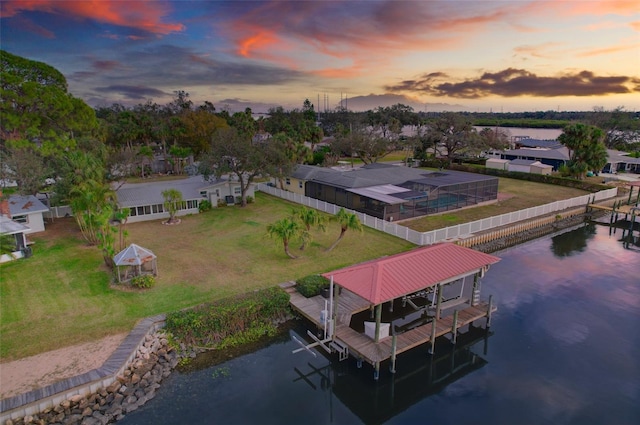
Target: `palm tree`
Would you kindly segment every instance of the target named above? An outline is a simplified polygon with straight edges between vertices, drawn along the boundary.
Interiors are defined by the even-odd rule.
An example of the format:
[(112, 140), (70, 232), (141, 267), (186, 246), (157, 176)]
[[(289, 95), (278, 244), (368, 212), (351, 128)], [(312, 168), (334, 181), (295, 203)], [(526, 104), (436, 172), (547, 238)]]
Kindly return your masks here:
[(299, 250), (304, 250), (306, 246), (306, 243), (310, 241), (311, 237), (310, 233), (311, 227), (315, 227), (322, 231), (326, 230), (325, 224), (326, 220), (325, 216), (321, 214), (318, 210), (310, 208), (304, 206), (294, 212), (294, 217), (300, 220), (300, 221), (304, 227), (304, 230), (306, 237), (303, 238), (303, 242)]
[(327, 250), (327, 252), (331, 251), (341, 240), (348, 229), (356, 230), (362, 232), (363, 230), (363, 226), (358, 217), (355, 213), (349, 213), (342, 207), (334, 217), (341, 225), (341, 230), (340, 234), (338, 238)]
[(170, 216), (167, 222), (168, 224), (172, 224), (176, 222), (175, 217), (179, 204), (183, 201), (182, 194), (179, 190), (175, 189), (168, 189), (161, 192), (164, 199), (164, 205), (165, 209), (169, 212)]
[(303, 233), (303, 228), (299, 221), (298, 221), (292, 217), (286, 217), (272, 224), (268, 225), (267, 230), (268, 237), (281, 241), (283, 243), (285, 252), (291, 259), (298, 258), (289, 252), (289, 245), (290, 241), (296, 238), (304, 237)]
[(71, 207), (82, 234), (90, 245), (96, 245), (99, 241), (97, 235), (98, 231), (102, 225), (102, 212), (105, 210), (113, 211), (112, 206), (115, 202), (115, 194), (107, 184), (102, 183), (89, 179), (73, 187), (69, 194)]

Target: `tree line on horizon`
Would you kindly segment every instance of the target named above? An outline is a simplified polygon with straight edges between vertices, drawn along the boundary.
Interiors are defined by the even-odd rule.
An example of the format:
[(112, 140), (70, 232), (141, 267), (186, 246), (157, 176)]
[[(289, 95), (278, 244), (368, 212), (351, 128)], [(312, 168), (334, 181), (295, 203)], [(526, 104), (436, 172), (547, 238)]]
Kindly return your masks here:
[[(444, 113), (415, 113), (411, 107), (399, 104), (363, 112), (352, 112), (342, 108), (323, 113), (319, 122), (313, 105), (307, 98), (300, 109), (285, 110), (281, 107), (270, 108), (268, 116), (255, 119), (250, 109), (232, 114), (225, 110), (219, 111), (208, 100), (196, 106), (186, 91), (175, 91), (173, 100), (163, 105), (149, 101), (129, 108), (119, 104), (94, 109), (69, 93), (66, 78), (56, 69), (46, 64), (26, 59), (0, 50), (0, 178), (3, 182), (16, 181), (19, 194), (35, 194), (44, 190), (50, 194), (52, 205), (71, 205), (81, 229), (88, 229), (87, 242), (98, 245), (112, 243), (108, 222), (118, 211), (110, 182), (134, 176), (145, 178), (150, 175), (153, 158), (161, 158), (164, 165), (163, 174), (184, 174), (188, 171), (200, 173), (207, 179), (231, 175), (240, 182), (242, 205), (246, 205), (246, 194), (250, 184), (258, 178), (273, 177), (282, 182), (298, 164), (333, 165), (340, 159), (356, 157), (366, 164), (376, 162), (395, 150), (419, 159), (473, 157), (489, 149), (502, 149), (508, 145), (508, 135), (498, 128), (485, 128), (479, 132), (474, 126), (484, 114)], [(635, 147), (627, 137), (638, 137), (638, 121), (633, 115), (620, 108), (613, 111), (599, 110), (589, 114), (584, 122), (569, 121), (560, 140), (572, 151), (572, 165), (567, 174), (580, 178), (587, 169), (596, 169), (608, 147)], [(530, 119), (525, 113), (521, 116), (510, 113), (496, 118)], [(541, 119), (558, 119), (557, 115), (545, 112)], [(408, 126), (413, 128), (413, 134), (407, 136), (402, 130)]]

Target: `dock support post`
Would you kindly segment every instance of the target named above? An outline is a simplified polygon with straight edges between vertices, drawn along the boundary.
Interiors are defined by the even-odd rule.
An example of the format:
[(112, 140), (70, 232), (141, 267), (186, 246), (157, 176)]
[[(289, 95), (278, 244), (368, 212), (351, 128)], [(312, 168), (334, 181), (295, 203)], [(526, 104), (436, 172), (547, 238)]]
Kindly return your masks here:
[(374, 380), (378, 381), (379, 377), (380, 362), (375, 362), (374, 369)]
[(454, 313), (453, 317), (452, 330), (452, 343), (455, 344), (456, 344), (457, 340), (457, 334), (458, 314), (458, 310), (455, 310)]
[(440, 315), (441, 313), (442, 293), (442, 285), (440, 284), (439, 283), (437, 287), (438, 291), (437, 301), (436, 312), (436, 319), (441, 319)]
[(491, 296), (490, 294), (489, 298), (487, 314), (487, 319), (486, 326), (488, 329), (491, 325), (491, 318), (493, 306), (492, 294)]
[(436, 319), (435, 317), (432, 321), (432, 326), (431, 330), (430, 341), (429, 354), (433, 355), (434, 353), (435, 348), (436, 328)]
[(375, 324), (375, 340), (374, 338), (375, 343), (378, 343), (380, 339), (381, 316), (382, 314), (382, 304), (378, 304), (376, 307)]
[(394, 332), (392, 336), (391, 358), (390, 369), (391, 374), (395, 374), (396, 372), (395, 366), (396, 360), (397, 341), (397, 337)]

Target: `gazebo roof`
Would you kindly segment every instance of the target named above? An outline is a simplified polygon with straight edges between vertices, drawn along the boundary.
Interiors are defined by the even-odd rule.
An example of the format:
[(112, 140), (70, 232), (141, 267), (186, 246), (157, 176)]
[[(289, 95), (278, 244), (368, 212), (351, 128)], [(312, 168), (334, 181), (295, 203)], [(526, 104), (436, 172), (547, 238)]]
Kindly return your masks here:
[(344, 268), (323, 274), (327, 278), (333, 277), (335, 283), (360, 296), (375, 305), (398, 298), (441, 283), (452, 281), (478, 271), (485, 267), (500, 261), (500, 258), (451, 243), (440, 243)]
[(131, 245), (119, 253), (114, 257), (114, 261), (117, 266), (124, 266), (141, 265), (156, 258), (155, 254), (151, 251), (135, 244), (131, 244)]

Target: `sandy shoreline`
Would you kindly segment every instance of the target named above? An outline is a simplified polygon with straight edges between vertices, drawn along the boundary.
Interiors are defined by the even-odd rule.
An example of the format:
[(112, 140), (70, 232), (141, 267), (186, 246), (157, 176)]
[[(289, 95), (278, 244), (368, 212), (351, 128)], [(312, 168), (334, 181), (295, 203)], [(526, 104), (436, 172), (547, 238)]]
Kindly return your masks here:
[(64, 379), (81, 374), (100, 367), (119, 346), (129, 333), (112, 335), (96, 341), (72, 346), (5, 363), (0, 363), (0, 400), (10, 397), (43, 387)]

